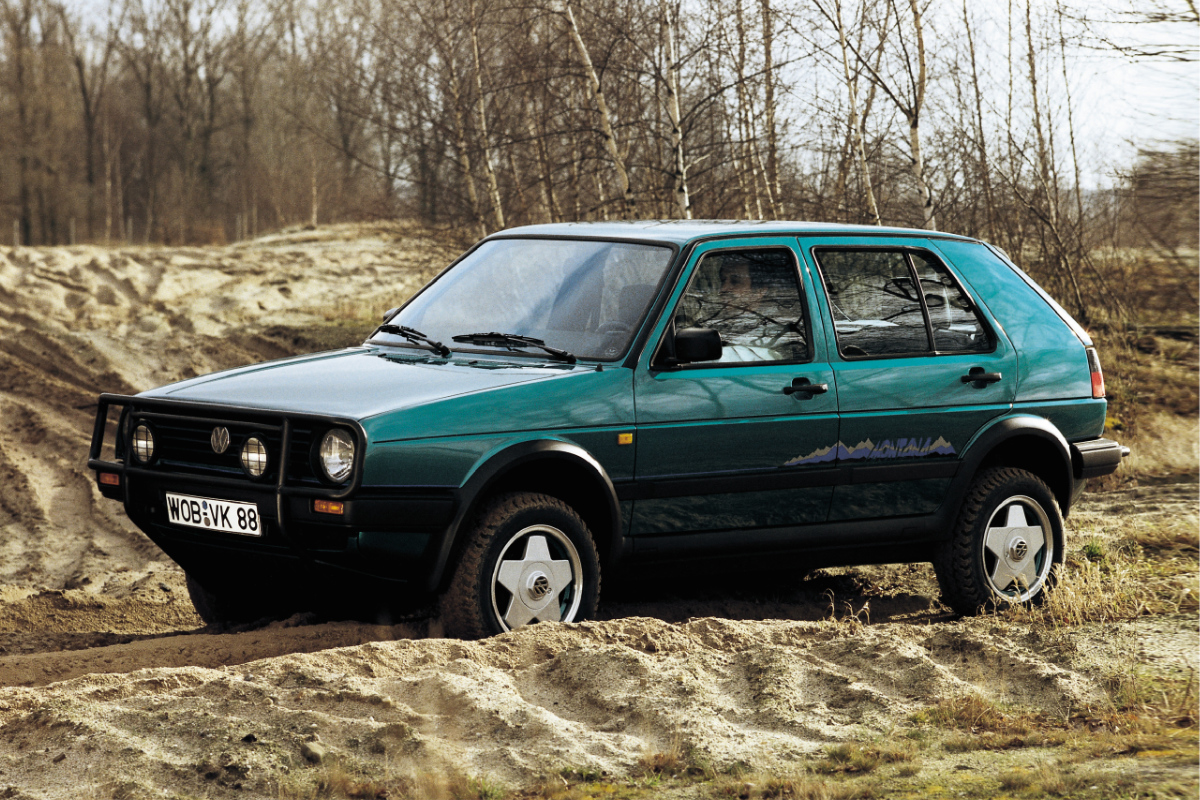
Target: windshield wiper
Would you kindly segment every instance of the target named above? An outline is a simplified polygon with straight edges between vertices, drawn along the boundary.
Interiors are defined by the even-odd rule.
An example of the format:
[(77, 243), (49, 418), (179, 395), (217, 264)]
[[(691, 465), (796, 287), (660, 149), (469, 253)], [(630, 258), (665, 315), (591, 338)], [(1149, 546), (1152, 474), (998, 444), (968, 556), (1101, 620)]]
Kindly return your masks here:
[(521, 347), (537, 347), (554, 357), (571, 364), (576, 363), (576, 357), (568, 351), (546, 345), (543, 340), (531, 337), (513, 334), (493, 332), (456, 335), (452, 337), (452, 341), (485, 346), (504, 347), (510, 349)]
[(443, 357), (451, 356), (451, 350), (442, 343), (429, 338), (423, 333), (415, 329), (405, 326), (386, 324), (378, 327), (377, 332), (401, 336), (411, 342), (426, 345)]

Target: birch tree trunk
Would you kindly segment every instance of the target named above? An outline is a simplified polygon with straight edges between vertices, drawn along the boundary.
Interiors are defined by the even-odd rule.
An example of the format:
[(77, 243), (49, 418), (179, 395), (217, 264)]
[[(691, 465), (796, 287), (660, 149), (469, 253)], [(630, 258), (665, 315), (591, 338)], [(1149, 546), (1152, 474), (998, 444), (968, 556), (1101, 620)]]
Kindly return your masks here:
[(681, 219), (691, 219), (692, 215), (687, 182), (687, 167), (685, 160), (679, 96), (679, 67), (674, 28), (676, 18), (672, 15), (668, 0), (662, 0), (661, 6), (667, 46), (667, 108), (672, 128), (671, 135), (673, 165), (674, 197), (677, 210)]
[(866, 156), (862, 126), (859, 119), (857, 107), (857, 77), (852, 75), (849, 64), (849, 50), (844, 25), (840, 0), (835, 0), (835, 19), (841, 51), (844, 77), (848, 88), (850, 125), (862, 179), (868, 202), (868, 210), (875, 225), (882, 225), (881, 220), (873, 189), (869, 168)]
[[(1033, 106), (1033, 116), (1038, 149), (1038, 169), (1045, 202), (1045, 211), (1039, 214), (1054, 239), (1062, 268), (1065, 272), (1076, 301), (1077, 313), (1085, 325), (1089, 320), (1089, 310), (1082, 293), (1073, 264), (1065, 246), (1062, 236), (1057, 193), (1057, 180), (1052, 162), (1052, 156), (1044, 131), (1040, 105), (1040, 94), (1038, 87), (1031, 4), (1027, 2), (1025, 26), (1027, 48), (1026, 52)], [(1027, 203), (1036, 214), (1039, 210)], [(1036, 196), (1030, 200), (1036, 204)]]
[(471, 2), (468, 7), (471, 19), (470, 32), (475, 66), (476, 104), (482, 151), (482, 159), (490, 197), (496, 229), (500, 230), (506, 227), (505, 217), (496, 174), (492, 162), (482, 76), (482, 68), (478, 32), (478, 22), (475, 3)]
[(480, 208), (479, 198), (472, 167), (467, 136), (466, 125), (462, 109), (462, 93), (455, 62), (450, 50), (451, 44), (439, 35), (439, 50), (445, 65), (448, 87), (450, 91), (454, 126), (455, 147), (459, 170), (463, 178), (468, 197), (468, 203), (480, 237), (486, 236), (488, 232)]
[(920, 195), (925, 228), (936, 229), (937, 225), (933, 209), (932, 191), (927, 181), (921, 148), (920, 125), (920, 117), (923, 107), (927, 82), (927, 57), (924, 40), (923, 24), (918, 0), (908, 0), (913, 17), (917, 48), (917, 64), (918, 70), (914, 88), (913, 101), (908, 118), (912, 156), (912, 167)]
[(762, 41), (764, 53), (764, 122), (767, 144), (767, 152), (765, 168), (766, 180), (771, 200), (772, 216), (776, 219), (786, 218), (787, 214), (782, 198), (779, 178), (774, 66), (773, 59), (774, 25), (770, 0), (761, 0)]
[(991, 169), (989, 164), (982, 112), (983, 104), (979, 81), (976, 57), (976, 52), (967, 1), (963, 0), (963, 17), (972, 74), (972, 82), (975, 104), (975, 120), (977, 146), (980, 162), (980, 171), (984, 190), (988, 237), (990, 241), (996, 242), (996, 210), (994, 193), (991, 180)]
[(735, 14), (738, 50), (736, 60), (738, 111), (740, 147), (740, 158), (743, 170), (748, 172), (756, 220), (764, 217), (759, 187), (758, 170), (750, 143), (754, 136), (750, 108), (750, 100), (746, 76), (746, 63), (747, 37), (744, 16), (744, 0), (735, 0)]
[(622, 216), (627, 219), (635, 218), (636, 200), (633, 192), (628, 169), (620, 150), (612, 122), (612, 117), (596, 71), (586, 45), (582, 37), (568, 0), (559, 0), (561, 12), (567, 21), (568, 30), (587, 75), (591, 92), (600, 116), (601, 130), (604, 146), (612, 161), (617, 172), (620, 189), (623, 200)]

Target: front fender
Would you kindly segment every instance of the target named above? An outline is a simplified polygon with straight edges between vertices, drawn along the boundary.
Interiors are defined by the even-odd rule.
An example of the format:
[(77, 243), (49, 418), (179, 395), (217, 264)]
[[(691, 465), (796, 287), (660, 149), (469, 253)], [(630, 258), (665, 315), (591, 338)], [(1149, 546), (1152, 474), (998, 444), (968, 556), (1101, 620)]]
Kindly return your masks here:
[(623, 543), (620, 511), (616, 491), (605, 469), (588, 451), (573, 443), (551, 439), (541, 439), (515, 443), (487, 456), (472, 470), (463, 486), (456, 491), (456, 510), (431, 564), (427, 587), (432, 592), (438, 591), (448, 578), (447, 567), (464, 530), (482, 501), (513, 471), (536, 462), (557, 463), (582, 473), (590, 484), (585, 488), (598, 498), (607, 512), (608, 530), (596, 530), (594, 535), (605, 542), (610, 564), (620, 554)]

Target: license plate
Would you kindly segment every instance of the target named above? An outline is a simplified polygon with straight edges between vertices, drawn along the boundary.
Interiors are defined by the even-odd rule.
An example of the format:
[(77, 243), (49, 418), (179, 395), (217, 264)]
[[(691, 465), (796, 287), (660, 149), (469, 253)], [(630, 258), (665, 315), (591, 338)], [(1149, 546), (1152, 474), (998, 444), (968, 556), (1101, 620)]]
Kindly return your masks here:
[(216, 531), (253, 536), (262, 536), (261, 522), (256, 504), (226, 501), (209, 498), (166, 493), (166, 499), (168, 520), (174, 524)]

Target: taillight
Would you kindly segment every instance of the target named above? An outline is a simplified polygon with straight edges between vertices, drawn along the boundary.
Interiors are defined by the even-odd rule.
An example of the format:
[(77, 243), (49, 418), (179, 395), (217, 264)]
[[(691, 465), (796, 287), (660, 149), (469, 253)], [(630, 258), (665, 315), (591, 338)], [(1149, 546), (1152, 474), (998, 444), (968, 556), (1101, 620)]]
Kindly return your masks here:
[(1094, 399), (1105, 398), (1105, 390), (1103, 374), (1097, 352), (1094, 348), (1086, 348), (1087, 358), (1091, 376), (1092, 396)]

